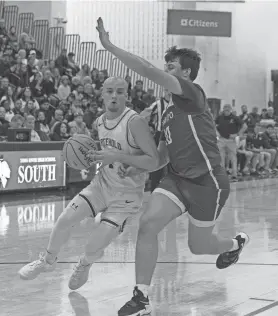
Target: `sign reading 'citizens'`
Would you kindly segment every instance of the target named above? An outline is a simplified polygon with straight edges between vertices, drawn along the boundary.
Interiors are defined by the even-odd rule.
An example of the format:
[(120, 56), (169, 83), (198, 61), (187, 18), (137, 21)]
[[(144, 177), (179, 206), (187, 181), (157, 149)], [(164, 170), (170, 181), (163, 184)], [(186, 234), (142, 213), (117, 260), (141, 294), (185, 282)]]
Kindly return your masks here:
[(231, 37), (232, 23), (232, 16), (231, 12), (207, 11), (180, 10), (168, 10), (167, 30), (167, 34), (176, 35), (199, 36), (224, 37)]

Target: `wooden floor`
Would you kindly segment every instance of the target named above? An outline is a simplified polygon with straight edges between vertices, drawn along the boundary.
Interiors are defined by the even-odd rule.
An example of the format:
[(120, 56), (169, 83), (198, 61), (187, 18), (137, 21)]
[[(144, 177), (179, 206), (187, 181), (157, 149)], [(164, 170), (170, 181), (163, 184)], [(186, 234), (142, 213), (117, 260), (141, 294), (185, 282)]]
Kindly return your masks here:
[[(222, 316), (226, 315), (233, 316), (274, 316), (278, 315), (278, 179), (234, 184), (229, 200), (216, 229), (225, 236), (234, 236), (237, 231), (245, 231), (251, 236), (251, 242), (241, 256), (240, 263), (226, 270), (217, 270), (215, 266), (216, 256), (194, 256), (189, 252), (187, 244), (187, 217), (183, 216), (168, 226), (160, 235), (160, 243), (159, 262), (154, 276), (151, 299), (154, 306), (154, 316)], [(106, 249), (104, 257), (92, 267), (88, 283), (77, 292), (70, 292), (67, 286), (69, 276), (86, 240), (89, 228), (78, 227), (68, 245), (62, 251), (57, 270), (50, 274), (45, 274), (33, 281), (23, 281), (18, 278), (17, 272), (23, 264), (35, 259), (47, 244), (49, 233), (70, 196), (49, 196), (45, 198), (41, 192), (29, 197), (25, 195), (18, 201), (10, 201), (0, 195), (0, 316), (108, 316), (117, 315), (117, 309), (131, 297), (131, 291), (134, 284), (134, 251), (138, 222), (138, 215), (133, 218), (122, 235)]]

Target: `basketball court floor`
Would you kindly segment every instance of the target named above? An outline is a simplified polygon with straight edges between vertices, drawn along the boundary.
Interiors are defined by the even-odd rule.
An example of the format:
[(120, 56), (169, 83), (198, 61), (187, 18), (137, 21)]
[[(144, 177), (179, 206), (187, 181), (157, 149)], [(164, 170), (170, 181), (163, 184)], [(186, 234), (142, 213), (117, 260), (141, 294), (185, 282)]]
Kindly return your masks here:
[[(232, 237), (239, 231), (245, 231), (251, 236), (251, 242), (241, 256), (240, 263), (225, 270), (217, 270), (215, 266), (216, 256), (195, 256), (190, 253), (187, 244), (187, 216), (181, 217), (167, 227), (159, 236), (159, 262), (154, 276), (151, 299), (154, 309), (152, 316), (251, 316), (255, 315), (266, 316), (274, 316), (278, 314), (278, 178), (232, 184), (232, 191), (226, 207), (215, 230), (226, 236)], [(90, 223), (81, 225), (75, 229), (73, 237), (61, 253), (57, 270), (50, 274), (44, 274), (34, 281), (21, 281), (16, 272), (26, 263), (35, 259), (47, 244), (50, 232), (61, 211), (75, 192), (68, 192), (55, 195), (37, 194), (0, 197), (0, 316), (112, 316), (117, 315), (117, 311), (131, 296), (134, 283), (134, 254), (139, 214), (132, 218), (126, 227), (125, 232), (106, 249), (104, 257), (92, 266), (88, 283), (78, 291), (72, 292), (68, 289), (67, 284), (75, 263), (81, 253), (91, 227)]]

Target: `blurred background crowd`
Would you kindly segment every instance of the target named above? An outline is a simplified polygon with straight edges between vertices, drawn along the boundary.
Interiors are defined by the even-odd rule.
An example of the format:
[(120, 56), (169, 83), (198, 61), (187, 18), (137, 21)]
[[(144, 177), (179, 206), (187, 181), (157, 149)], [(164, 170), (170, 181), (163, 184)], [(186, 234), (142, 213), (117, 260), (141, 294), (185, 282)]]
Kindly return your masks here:
[[(87, 134), (97, 139), (93, 126), (95, 119), (103, 113), (104, 109), (101, 94), (103, 83), (109, 76), (107, 69), (91, 69), (88, 64), (79, 65), (74, 61), (75, 54), (64, 49), (55, 60), (44, 60), (40, 51), (36, 50), (36, 43), (33, 37), (28, 34), (28, 29), (24, 30), (22, 34), (17, 34), (14, 25), (7, 31), (3, 19), (0, 22), (0, 114), (0, 136), (5, 138), (9, 128), (18, 128), (25, 127), (31, 129), (31, 141), (62, 141), (77, 133)], [(131, 78), (127, 73), (126, 78), (128, 85), (128, 99), (127, 106), (140, 113), (157, 99), (154, 96), (154, 89), (143, 89), (143, 82), (139, 79), (132, 85)]]

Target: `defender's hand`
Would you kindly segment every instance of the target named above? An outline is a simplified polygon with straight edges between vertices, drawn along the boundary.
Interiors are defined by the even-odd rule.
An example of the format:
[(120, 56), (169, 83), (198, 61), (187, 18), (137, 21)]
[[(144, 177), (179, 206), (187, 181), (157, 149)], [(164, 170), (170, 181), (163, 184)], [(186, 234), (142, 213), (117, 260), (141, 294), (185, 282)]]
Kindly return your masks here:
[(103, 21), (101, 17), (99, 17), (97, 21), (97, 26), (96, 28), (99, 33), (99, 37), (102, 44), (104, 48), (108, 48), (107, 47), (110, 43), (109, 37), (109, 33), (107, 32), (106, 31), (104, 27)]

